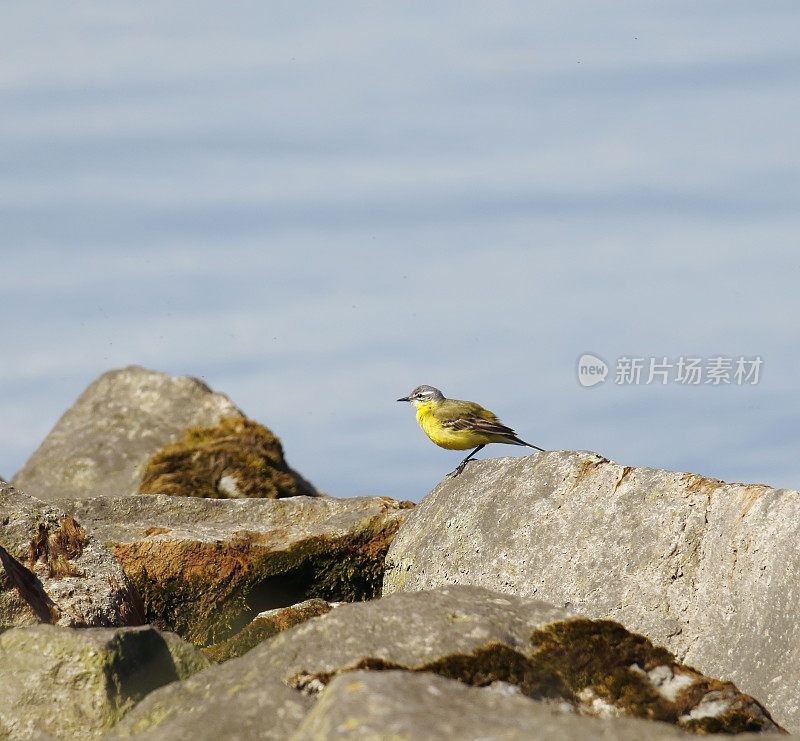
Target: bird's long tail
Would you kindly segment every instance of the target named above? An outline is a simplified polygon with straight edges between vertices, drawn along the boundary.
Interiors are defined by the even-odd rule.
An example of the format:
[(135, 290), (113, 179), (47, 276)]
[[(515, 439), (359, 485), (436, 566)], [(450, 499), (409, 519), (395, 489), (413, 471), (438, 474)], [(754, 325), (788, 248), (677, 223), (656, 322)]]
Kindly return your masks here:
[(538, 450), (542, 452), (546, 452), (545, 450), (539, 447), (526, 442), (521, 439), (515, 435), (508, 438), (508, 442), (518, 445), (525, 446)]

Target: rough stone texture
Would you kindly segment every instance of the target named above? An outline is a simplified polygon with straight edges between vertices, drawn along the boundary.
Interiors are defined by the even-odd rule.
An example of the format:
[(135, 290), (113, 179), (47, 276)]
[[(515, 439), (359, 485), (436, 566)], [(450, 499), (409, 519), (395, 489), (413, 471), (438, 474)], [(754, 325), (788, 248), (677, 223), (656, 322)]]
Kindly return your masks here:
[(693, 474), (620, 466), (592, 452), (557, 451), (516, 458), (471, 462), (461, 476), (444, 480), (413, 511), (393, 542), (387, 558), (384, 592), (425, 589), (451, 583), (472, 584), (564, 605), (592, 617), (611, 618), (669, 648), (681, 660), (709, 674), (731, 681), (766, 704), (778, 722), (792, 730), (800, 728), (800, 607), (800, 548), (800, 493), (755, 485), (728, 484)]
[(150, 457), (165, 445), (175, 442), (187, 428), (216, 425), (222, 418), (243, 415), (226, 396), (213, 392), (200, 380), (186, 376), (173, 376), (130, 365), (125, 369), (109, 371), (93, 382), (64, 414), (47, 437), (12, 480), (16, 486), (39, 498), (51, 500), (57, 497), (83, 497), (109, 494), (136, 493), (141, 482), (145, 466)]
[(693, 737), (669, 725), (632, 719), (602, 720), (554, 711), (543, 703), (534, 701), (515, 693), (506, 685), (499, 688), (478, 688), (430, 674), (421, 674), (399, 671), (357, 671), (334, 678), (321, 695), (317, 704), (291, 737), (291, 741), (323, 741), (337, 739), (360, 739), (378, 741), (443, 741), (449, 739), (484, 741), (588, 741), (640, 741), (644, 739), (686, 741)]
[(297, 727), (314, 704), (314, 699), (284, 684), (269, 674), (259, 662), (250, 659), (252, 652), (244, 656), (210, 668), (184, 681), (170, 684), (151, 693), (112, 729), (110, 737), (179, 741), (187, 739), (224, 739), (228, 741), (252, 741), (259, 738), (268, 741), (285, 741)]
[(208, 660), (195, 648), (174, 635), (161, 634), (151, 627), (106, 629), (100, 628), (78, 630), (47, 625), (10, 629), (0, 636), (0, 738), (27, 738), (45, 734), (85, 737), (108, 729), (149, 692), (166, 683), (185, 678), (208, 665)]
[[(570, 659), (555, 659), (536, 632), (557, 630), (559, 626), (593, 622), (586, 620), (572, 621), (568, 612), (540, 602), (529, 602), (476, 587), (452, 586), (429, 592), (399, 594), (370, 602), (348, 604), (282, 632), (243, 656), (212, 667), (184, 681), (151, 692), (113, 731), (120, 736), (146, 732), (148, 738), (188, 738), (203, 728), (224, 729), (236, 738), (286, 738), (297, 728), (314, 703), (314, 699), (337, 675), (364, 668), (402, 669), (441, 674), (476, 686), (494, 683), (499, 675), (533, 698), (532, 687), (552, 704), (563, 704), (588, 714), (629, 713), (630, 705), (599, 702), (609, 691), (602, 672), (594, 674), (580, 685), (598, 690), (593, 697), (578, 698), (560, 677), (576, 673)], [(692, 669), (672, 665), (666, 652), (616, 626), (619, 646), (632, 640), (646, 643), (657, 662), (643, 661), (644, 667), (623, 667), (643, 687), (655, 688), (664, 696), (689, 692), (689, 682), (672, 683), (659, 669), (672, 667), (698, 678)], [(690, 711), (715, 696), (704, 686), (692, 695)], [(582, 646), (583, 654), (599, 651), (610, 656), (601, 639)], [(494, 663), (478, 665), (474, 659), (493, 652)], [(629, 689), (615, 672), (613, 692)], [(711, 715), (725, 711), (706, 707)], [(645, 676), (646, 670), (654, 671), (654, 677)], [(600, 636), (607, 626), (599, 624)]]
[(7, 484), (0, 484), (0, 628), (45, 622), (74, 627), (139, 625), (144, 621), (141, 600), (118, 562), (91, 533), (76, 525), (72, 517), (56, 506), (31, 497)]
[(292, 606), (264, 611), (260, 613), (236, 635), (227, 640), (203, 649), (205, 655), (215, 662), (222, 662), (242, 655), (263, 641), (276, 635), (280, 632), (309, 619), (330, 612), (335, 605), (317, 597)]
[(176, 632), (197, 644), (205, 645), (229, 638), (263, 610), (289, 606), (312, 596), (337, 602), (373, 598), (380, 593), (385, 552), (398, 527), (413, 505), (381, 497), (335, 498), (236, 499), (224, 500), (158, 495), (135, 495), (60, 501), (64, 507), (115, 554), (143, 598), (147, 621)]

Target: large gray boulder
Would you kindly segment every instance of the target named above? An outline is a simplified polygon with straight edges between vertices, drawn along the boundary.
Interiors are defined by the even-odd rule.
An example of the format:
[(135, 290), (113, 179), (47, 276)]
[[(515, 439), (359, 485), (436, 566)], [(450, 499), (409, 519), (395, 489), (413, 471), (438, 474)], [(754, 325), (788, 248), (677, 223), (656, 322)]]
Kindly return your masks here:
[[(565, 610), (474, 587), (452, 586), (433, 591), (397, 594), (370, 602), (346, 604), (283, 632), (252, 649), (249, 653), (150, 694), (125, 717), (114, 732), (120, 736), (146, 733), (159, 738), (186, 738), (199, 728), (227, 728), (234, 738), (285, 738), (294, 732), (334, 678), (363, 669), (435, 674), (473, 686), (502, 685), (528, 703), (542, 703), (552, 710), (599, 716), (627, 716), (663, 720), (694, 731), (778, 730), (760, 704), (728, 684), (717, 682), (675, 662), (669, 653), (614, 623), (576, 618)], [(453, 723), (463, 702), (449, 708), (445, 696), (439, 707), (439, 714)], [(316, 718), (303, 733), (314, 733), (328, 721)], [(393, 726), (387, 722), (384, 738)]]
[(61, 508), (31, 497), (8, 484), (0, 484), (0, 632), (5, 628), (42, 622), (74, 627), (139, 625), (145, 620), (140, 597), (125, 574), (122, 565), (98, 540), (91, 531), (87, 531)]
[(459, 477), (445, 479), (413, 510), (394, 540), (387, 557), (384, 592), (412, 591), (450, 584), (472, 584), (568, 607), (590, 617), (614, 619), (674, 652), (679, 659), (713, 676), (732, 681), (764, 702), (781, 725), (800, 730), (800, 581), (800, 493), (757, 485), (731, 484), (693, 474), (621, 466), (591, 452), (553, 451), (520, 459), (508, 458), (473, 462)]
[(107, 730), (144, 696), (161, 685), (188, 677), (207, 666), (208, 661), (199, 650), (172, 634), (159, 632), (151, 627), (106, 629), (98, 628), (74, 629), (41, 625), (32, 627), (10, 629), (0, 636), (0, 738), (26, 738), (46, 734), (84, 738)]
[(143, 599), (146, 620), (202, 646), (228, 639), (261, 611), (289, 606), (313, 596), (336, 602), (378, 597), (382, 582), (384, 558), (392, 538), (413, 504), (382, 497), (331, 498), (298, 496), (280, 499), (209, 499), (163, 495), (127, 495), (58, 501), (65, 509), (115, 555)]
[(131, 365), (124, 369), (109, 371), (93, 382), (64, 414), (47, 437), (12, 480), (17, 487), (46, 501), (59, 497), (83, 497), (107, 494), (135, 493), (139, 488), (148, 459), (163, 447), (177, 441), (188, 428), (214, 426), (227, 417), (243, 417), (241, 411), (223, 394), (213, 392), (200, 380), (186, 376), (173, 376)]

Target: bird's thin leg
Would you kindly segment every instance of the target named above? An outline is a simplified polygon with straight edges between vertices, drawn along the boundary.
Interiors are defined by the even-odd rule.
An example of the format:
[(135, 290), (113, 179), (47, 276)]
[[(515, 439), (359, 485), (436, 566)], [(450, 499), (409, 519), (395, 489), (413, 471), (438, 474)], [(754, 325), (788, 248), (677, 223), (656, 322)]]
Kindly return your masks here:
[(460, 474), (464, 469), (467, 462), (477, 453), (483, 448), (485, 447), (485, 444), (481, 444), (472, 451), (459, 465), (450, 475), (454, 477)]

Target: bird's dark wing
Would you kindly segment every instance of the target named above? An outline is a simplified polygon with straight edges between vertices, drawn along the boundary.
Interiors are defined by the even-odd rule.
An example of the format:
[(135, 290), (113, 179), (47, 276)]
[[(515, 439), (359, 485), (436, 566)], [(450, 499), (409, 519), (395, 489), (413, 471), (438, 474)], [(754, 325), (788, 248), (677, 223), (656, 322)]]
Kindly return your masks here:
[(502, 424), (493, 413), (473, 402), (467, 402), (452, 400), (446, 400), (435, 413), (442, 426), (455, 430), (471, 430), (488, 434), (494, 434), (511, 437), (515, 437), (515, 430)]

